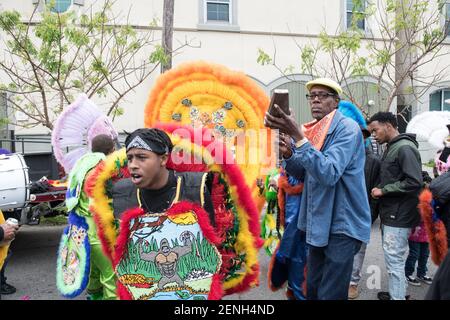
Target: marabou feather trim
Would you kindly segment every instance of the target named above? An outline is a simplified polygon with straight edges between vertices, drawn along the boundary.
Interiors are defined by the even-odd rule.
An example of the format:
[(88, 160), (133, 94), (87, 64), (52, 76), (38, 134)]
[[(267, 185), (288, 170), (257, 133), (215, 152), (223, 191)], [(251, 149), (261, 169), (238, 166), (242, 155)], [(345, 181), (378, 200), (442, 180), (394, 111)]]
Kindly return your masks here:
[(433, 204), (432, 194), (429, 189), (425, 189), (419, 196), (419, 203), (418, 207), (423, 220), (428, 237), (432, 261), (437, 265), (440, 265), (444, 259), (448, 251), (447, 236), (445, 226), (441, 220), (437, 218), (436, 213), (433, 207), (432, 202)]

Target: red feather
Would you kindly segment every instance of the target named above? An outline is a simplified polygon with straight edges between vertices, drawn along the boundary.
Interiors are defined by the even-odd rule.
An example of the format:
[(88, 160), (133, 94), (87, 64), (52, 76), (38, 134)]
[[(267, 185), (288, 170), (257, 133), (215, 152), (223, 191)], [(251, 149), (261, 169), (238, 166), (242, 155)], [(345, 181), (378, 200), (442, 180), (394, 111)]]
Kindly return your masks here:
[(120, 300), (133, 300), (133, 298), (132, 296), (126, 287), (119, 281), (117, 281), (117, 289), (119, 296)]
[(432, 194), (429, 189), (425, 189), (419, 196), (419, 203), (418, 207), (423, 220), (428, 237), (432, 261), (437, 265), (440, 265), (444, 259), (448, 251), (447, 236), (445, 226), (441, 220), (437, 220), (436, 222), (433, 222), (433, 209), (431, 204), (432, 200)]
[(278, 287), (274, 286), (271, 280), (272, 279), (272, 275), (273, 269), (275, 263), (276, 257), (276, 255), (278, 251), (280, 246), (280, 241), (271, 257), (271, 259), (269, 263), (268, 271), (267, 275), (268, 279), (268, 285), (271, 291), (275, 292), (276, 291), (283, 287), (282, 286)]
[(209, 294), (208, 296), (208, 300), (219, 300), (223, 297), (224, 293), (222, 287), (221, 279), (219, 275), (220, 274), (214, 274), (212, 278), (212, 281)]
[(241, 283), (235, 287), (229, 289), (225, 291), (225, 294), (228, 295), (235, 293), (242, 292), (246, 290), (252, 286), (258, 286), (259, 284), (258, 278), (259, 274), (259, 265), (257, 264), (252, 267), (252, 272), (246, 275)]

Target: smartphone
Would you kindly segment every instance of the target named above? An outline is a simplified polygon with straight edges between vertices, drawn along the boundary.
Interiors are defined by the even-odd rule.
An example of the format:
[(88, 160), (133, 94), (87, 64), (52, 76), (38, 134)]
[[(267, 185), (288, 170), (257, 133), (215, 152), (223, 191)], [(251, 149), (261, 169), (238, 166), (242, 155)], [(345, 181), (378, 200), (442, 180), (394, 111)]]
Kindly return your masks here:
[(287, 89), (275, 89), (272, 95), (268, 110), (268, 113), (276, 117), (280, 117), (280, 114), (274, 107), (275, 104), (278, 105), (281, 110), (288, 115), (290, 115), (289, 104), (289, 93)]

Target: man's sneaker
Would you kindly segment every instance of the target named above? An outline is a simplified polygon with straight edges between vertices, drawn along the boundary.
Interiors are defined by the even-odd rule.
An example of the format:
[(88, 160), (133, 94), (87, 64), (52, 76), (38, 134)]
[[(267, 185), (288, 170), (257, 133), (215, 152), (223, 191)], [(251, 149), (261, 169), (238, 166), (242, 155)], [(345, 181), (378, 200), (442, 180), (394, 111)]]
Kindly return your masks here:
[(416, 286), (420, 286), (420, 282), (415, 278), (412, 276), (406, 276), (406, 281), (411, 285)]
[(377, 297), (380, 300), (389, 300), (391, 299), (390, 296), (389, 292), (378, 292)]
[[(380, 300), (391, 300), (391, 298), (389, 292), (378, 292), (377, 297)], [(410, 295), (406, 295), (405, 298), (405, 300), (411, 300), (411, 299)]]
[(16, 292), (16, 288), (14, 286), (10, 285), (5, 282), (6, 283), (1, 284), (0, 293), (3, 295), (14, 294)]
[(420, 281), (430, 285), (431, 283), (432, 285), (432, 278), (425, 275), (426, 276), (418, 276), (417, 279), (420, 280)]
[(355, 299), (359, 296), (358, 287), (357, 285), (351, 285), (349, 286), (348, 295), (348, 299)]

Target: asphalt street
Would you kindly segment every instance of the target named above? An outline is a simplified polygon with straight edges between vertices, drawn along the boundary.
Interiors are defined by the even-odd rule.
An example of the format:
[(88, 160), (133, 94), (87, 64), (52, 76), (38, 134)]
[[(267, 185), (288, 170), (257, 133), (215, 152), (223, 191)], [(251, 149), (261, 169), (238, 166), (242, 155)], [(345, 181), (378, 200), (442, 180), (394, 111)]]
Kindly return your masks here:
[[(12, 245), (13, 254), (6, 270), (7, 282), (15, 286), (18, 291), (14, 294), (1, 296), (5, 300), (56, 300), (65, 299), (58, 292), (55, 281), (56, 253), (62, 231), (65, 226), (46, 226), (42, 225), (34, 226), (25, 225), (21, 227), (20, 231)], [(376, 300), (378, 290), (387, 291), (388, 283), (381, 243), (381, 237), (379, 227), (379, 223), (375, 223), (372, 228), (371, 240), (367, 249), (360, 286), (360, 295), (358, 299), (371, 300)], [(276, 300), (285, 299), (283, 290), (272, 292), (267, 285), (267, 270), (269, 258), (262, 249), (259, 254), (261, 270), (259, 286), (241, 294), (236, 294), (225, 297), (224, 299), (255, 300)], [(408, 292), (413, 300), (423, 300), (429, 286), (422, 283), (420, 287), (408, 286)], [(436, 271), (436, 267), (429, 259), (429, 273), (432, 277)], [(76, 298), (83, 300), (87, 297), (83, 294)]]

